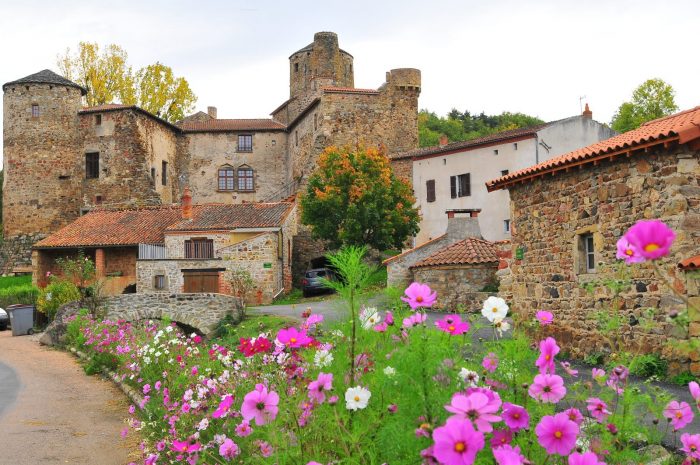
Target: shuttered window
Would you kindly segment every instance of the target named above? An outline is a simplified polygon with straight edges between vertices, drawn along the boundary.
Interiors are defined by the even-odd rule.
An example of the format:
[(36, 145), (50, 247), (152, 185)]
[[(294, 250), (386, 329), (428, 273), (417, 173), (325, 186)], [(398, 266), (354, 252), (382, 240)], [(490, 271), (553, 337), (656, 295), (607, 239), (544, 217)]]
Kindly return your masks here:
[(435, 180), (429, 180), (426, 182), (426, 186), (427, 198), (426, 197), (427, 202), (434, 202), (436, 198), (435, 195)]
[(199, 238), (197, 239), (185, 240), (185, 258), (214, 258), (213, 249), (213, 239)]
[(450, 177), (451, 198), (463, 197), (471, 195), (470, 173), (467, 173), (459, 175)]

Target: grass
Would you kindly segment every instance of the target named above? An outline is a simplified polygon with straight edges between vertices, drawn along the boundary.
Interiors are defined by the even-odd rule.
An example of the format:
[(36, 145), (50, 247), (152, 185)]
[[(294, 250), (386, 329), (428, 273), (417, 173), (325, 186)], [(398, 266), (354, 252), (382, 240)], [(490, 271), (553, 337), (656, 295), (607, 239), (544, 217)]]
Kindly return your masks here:
[(32, 275), (21, 275), (19, 276), (8, 276), (0, 277), (0, 289), (23, 286), (27, 285), (31, 285), (32, 281)]
[(325, 293), (319, 294), (309, 297), (304, 297), (302, 289), (295, 288), (288, 294), (279, 296), (278, 298), (273, 301), (271, 305), (298, 305), (310, 302), (315, 302), (337, 297), (333, 294)]
[(31, 275), (22, 275), (20, 276), (10, 276), (0, 277), (0, 308), (6, 308), (10, 305), (17, 304), (35, 304), (39, 293), (38, 289), (30, 283), (32, 279)]

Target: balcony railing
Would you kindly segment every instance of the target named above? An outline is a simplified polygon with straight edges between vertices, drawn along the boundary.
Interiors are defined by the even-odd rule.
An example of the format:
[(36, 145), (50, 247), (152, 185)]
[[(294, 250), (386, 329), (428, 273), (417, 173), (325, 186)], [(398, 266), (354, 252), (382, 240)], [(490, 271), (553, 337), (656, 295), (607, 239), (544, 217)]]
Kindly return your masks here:
[(150, 260), (167, 259), (168, 257), (166, 246), (162, 244), (139, 244), (138, 259), (141, 260)]

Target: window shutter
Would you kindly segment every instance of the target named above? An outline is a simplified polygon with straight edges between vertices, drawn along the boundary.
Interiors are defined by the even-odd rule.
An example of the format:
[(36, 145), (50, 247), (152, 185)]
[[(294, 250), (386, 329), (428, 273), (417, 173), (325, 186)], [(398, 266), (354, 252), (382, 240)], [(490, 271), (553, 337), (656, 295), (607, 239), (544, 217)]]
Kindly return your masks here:
[(471, 173), (468, 173), (464, 175), (465, 181), (464, 195), (466, 196), (470, 196), (471, 194), (470, 174)]
[(451, 198), (456, 198), (457, 196), (457, 183), (456, 176), (451, 176), (450, 179), (450, 184)]
[(434, 202), (435, 200), (435, 180), (428, 180), (426, 183), (427, 198), (427, 202)]

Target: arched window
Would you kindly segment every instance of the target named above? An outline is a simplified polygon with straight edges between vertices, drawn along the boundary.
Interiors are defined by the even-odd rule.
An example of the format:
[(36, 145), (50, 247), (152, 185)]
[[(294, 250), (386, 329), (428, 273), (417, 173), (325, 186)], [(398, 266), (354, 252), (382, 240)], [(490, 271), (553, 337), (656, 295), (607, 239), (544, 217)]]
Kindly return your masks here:
[(223, 166), (218, 169), (218, 190), (223, 191), (231, 191), (235, 190), (235, 185), (234, 168), (230, 166)]
[(252, 168), (246, 165), (242, 165), (237, 169), (238, 187), (238, 191), (244, 192), (247, 191), (254, 191), (254, 172)]

